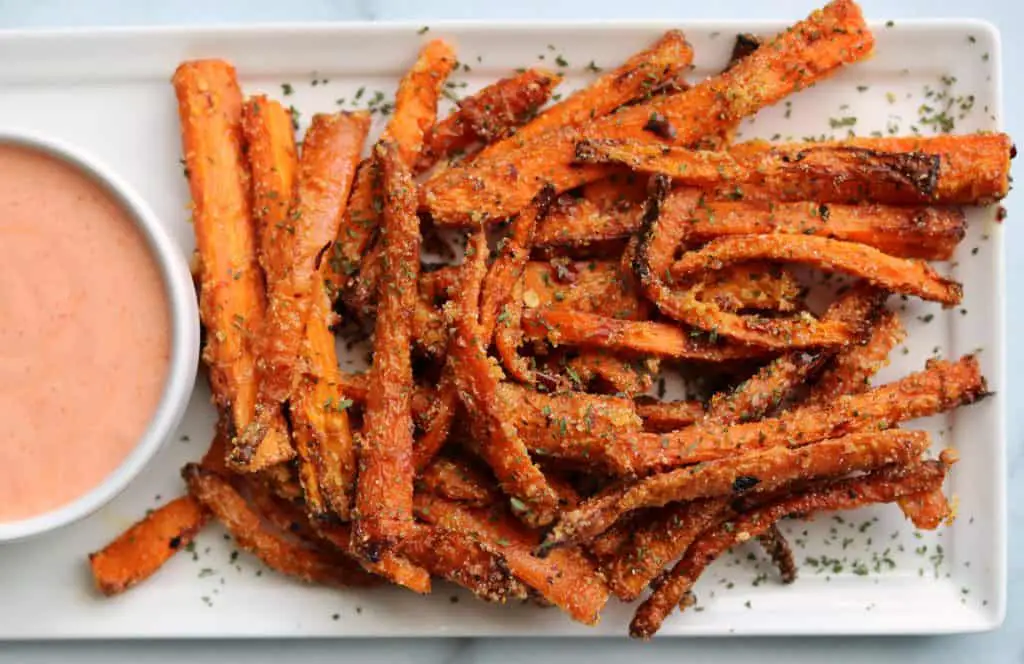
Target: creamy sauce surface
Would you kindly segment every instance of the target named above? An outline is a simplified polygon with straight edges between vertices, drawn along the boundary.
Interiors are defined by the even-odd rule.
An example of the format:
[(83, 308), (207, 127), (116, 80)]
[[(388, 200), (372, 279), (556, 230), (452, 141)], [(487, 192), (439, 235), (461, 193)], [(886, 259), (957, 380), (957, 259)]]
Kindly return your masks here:
[(170, 353), (170, 315), (159, 268), (135, 222), (102, 187), (77, 169), (57, 159), (27, 148), (0, 145), (0, 523), (39, 515), (70, 502), (100, 484), (130, 453), (147, 427), (162, 394)]

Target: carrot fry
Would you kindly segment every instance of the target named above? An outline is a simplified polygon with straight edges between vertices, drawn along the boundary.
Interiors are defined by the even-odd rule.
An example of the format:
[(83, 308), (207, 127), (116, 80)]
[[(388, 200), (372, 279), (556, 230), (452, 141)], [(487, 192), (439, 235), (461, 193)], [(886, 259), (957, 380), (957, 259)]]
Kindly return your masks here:
[(578, 197), (566, 194), (558, 197), (549, 215), (539, 223), (534, 244), (540, 248), (585, 246), (597, 242), (627, 238), (638, 229), (639, 214), (645, 193), (645, 180), (632, 173), (615, 173), (608, 177), (584, 185)]
[(682, 556), (697, 537), (705, 530), (729, 515), (728, 502), (725, 498), (713, 498), (689, 503), (670, 505), (641, 519), (639, 524), (635, 525), (628, 540), (605, 567), (610, 589), (622, 601), (636, 600), (666, 565)]
[(532, 308), (546, 308), (577, 311), (588, 313), (606, 313), (620, 319), (638, 319), (643, 318), (647, 308), (625, 278), (618, 265), (612, 261), (572, 261), (564, 259), (554, 259), (550, 261), (533, 261), (527, 264), (523, 277), (523, 301)]
[(769, 263), (752, 262), (733, 265), (701, 276), (699, 297), (701, 301), (711, 301), (723, 310), (734, 311), (746, 309), (773, 310), (783, 312), (793, 311), (797, 306), (802, 287), (792, 273)]
[(654, 400), (643, 400), (638, 399), (634, 408), (643, 421), (644, 431), (658, 432), (662, 433), (683, 428), (692, 424), (703, 418), (705, 414), (705, 406), (698, 401), (677, 401), (665, 402)]
[[(435, 123), (437, 106), (445, 81), (457, 62), (451, 46), (441, 40), (433, 40), (424, 46), (413, 66), (400, 81), (395, 100), (394, 111), (379, 141), (396, 143), (399, 158), (409, 170), (419, 157), (424, 145), (425, 135)], [(363, 260), (364, 254), (378, 228), (382, 210), (379, 186), (381, 166), (371, 157), (360, 164), (347, 209), (341, 221), (334, 248), (332, 281), (336, 292), (340, 291), (349, 276), (355, 274)], [(369, 287), (369, 293), (375, 293), (376, 287)]]
[(462, 459), (455, 459), (447, 457), (436, 457), (422, 472), (417, 479), (417, 489), (443, 498), (477, 507), (483, 507), (494, 504), (500, 499), (499, 495), (491, 485), (493, 481), (488, 479), (482, 472)]
[(598, 623), (600, 610), (608, 600), (608, 589), (592, 563), (579, 551), (571, 548), (561, 549), (545, 559), (538, 558), (532, 554), (540, 540), (539, 533), (525, 528), (503, 508), (474, 509), (427, 494), (416, 494), (417, 515), (433, 524), (454, 531), (467, 533), (484, 541), (503, 555), (512, 574), (547, 600), (559, 607), (577, 621), (592, 625)]
[(778, 569), (780, 574), (780, 581), (784, 584), (790, 584), (796, 581), (798, 570), (790, 544), (784, 537), (777, 524), (773, 524), (763, 533), (758, 536), (758, 542)]
[(528, 338), (545, 340), (554, 345), (577, 346), (631, 352), (659, 357), (708, 362), (713, 362), (760, 357), (765, 354), (763, 350), (734, 344), (712, 343), (705, 334), (690, 332), (677, 325), (659, 322), (623, 320), (579, 312), (536, 309), (528, 309), (523, 312), (522, 328)]
[(756, 259), (766, 259), (805, 264), (831, 272), (840, 272), (863, 278), (870, 283), (891, 292), (913, 295), (949, 306), (959, 303), (962, 297), (962, 290), (960, 285), (939, 275), (924, 262), (895, 258), (861, 244), (809, 236), (756, 235), (750, 236), (719, 238), (710, 242), (698, 251), (689, 252), (672, 266), (673, 277), (682, 278), (737, 261)]
[[(430, 572), (392, 550), (381, 551), (380, 559), (374, 563), (365, 559), (355, 558), (365, 570), (419, 594), (429, 594), (431, 590)], [(350, 524), (340, 523), (328, 525), (321, 521), (315, 521), (314, 525), (318, 536), (331, 545), (348, 555), (354, 555), (351, 546), (352, 538)]]
[(485, 235), (481, 231), (473, 236), (471, 245), (467, 249), (462, 290), (457, 299), (458, 314), (454, 322), (454, 333), (448, 347), (448, 363), (456, 384), (458, 393), (471, 419), (471, 424), (483, 458), (492, 469), (504, 492), (513, 497), (526, 509), (520, 510), (522, 518), (536, 525), (544, 525), (554, 519), (558, 498), (530, 457), (524, 442), (512, 426), (508, 426), (497, 406), (497, 394), (500, 370), (487, 356), (479, 318), (479, 301), (481, 285), (485, 277), (487, 248)]
[(657, 373), (657, 360), (645, 361), (626, 360), (603, 351), (585, 350), (567, 363), (566, 370), (572, 372), (570, 375), (576, 388), (589, 388), (593, 382), (597, 381), (599, 390), (603, 389), (615, 394), (631, 396), (643, 393), (649, 390), (653, 384), (653, 374)]
[(384, 142), (375, 147), (382, 165), (385, 195), (383, 239), (387, 269), (382, 282), (382, 293), (375, 330), (373, 363), (369, 375), (369, 388), (364, 415), (364, 435), (358, 457), (359, 461), (353, 535), (353, 547), (361, 556), (373, 561), (407, 531), (412, 521), (412, 499), (413, 481), (411, 396), (413, 381), (410, 352), (411, 312), (415, 302), (420, 260), (419, 222), (415, 212), (415, 187), (409, 169), (401, 159), (396, 144)]
[(857, 433), (800, 447), (777, 447), (688, 467), (648, 477), (626, 487), (607, 491), (585, 502), (577, 509), (563, 514), (540, 547), (542, 551), (568, 543), (588, 541), (605, 530), (621, 516), (637, 509), (711, 497), (737, 495), (752, 490), (763, 492), (781, 487), (793, 481), (832, 477), (852, 472), (873, 470), (889, 464), (905, 465), (916, 460), (929, 444), (929, 435), (922, 431), (887, 430), (879, 432)]
[(944, 523), (951, 523), (954, 517), (953, 510), (947, 498), (939, 487), (931, 490), (913, 494), (899, 499), (898, 504), (905, 515), (913, 524), (917, 528), (923, 530), (934, 530)]
[(534, 385), (537, 380), (536, 372), (527, 360), (519, 354), (518, 350), (523, 341), (523, 332), (521, 323), (523, 304), (523, 281), (519, 280), (513, 287), (510, 299), (503, 308), (495, 334), (494, 345), (506, 373), (512, 378), (527, 385)]
[(708, 530), (688, 549), (683, 559), (659, 581), (652, 595), (638, 609), (630, 626), (630, 635), (635, 638), (651, 638), (663, 622), (692, 588), (705, 568), (728, 549), (739, 543), (767, 532), (778, 520), (794, 513), (809, 514), (815, 512), (851, 509), (869, 504), (891, 502), (923, 487), (941, 487), (948, 468), (941, 462), (926, 462), (913, 468), (878, 472), (866, 476), (832, 482), (819, 489), (788, 496), (748, 512)]
[(478, 598), (484, 601), (502, 603), (512, 600), (522, 600), (527, 598), (526, 588), (510, 573), (504, 556), (467, 534), (446, 529), (415, 524), (411, 532), (396, 545), (400, 553), (437, 576), (470, 590)]
[(431, 409), (427, 416), (427, 422), (423, 434), (414, 441), (413, 453), (414, 457), (414, 466), (417, 472), (422, 472), (441, 449), (447, 441), (452, 425), (459, 407), (460, 401), (455, 379), (450, 369), (446, 366)]
[(375, 578), (368, 575), (352, 560), (320, 549), (306, 547), (288, 540), (266, 528), (260, 516), (226, 480), (194, 464), (185, 465), (183, 474), (191, 495), (211, 511), (232, 535), (240, 547), (254, 554), (272, 569), (286, 575), (295, 577), (305, 582), (336, 586), (367, 585), (375, 582)]
[[(432, 177), (424, 184), (423, 199), (435, 222), (444, 225), (468, 225), (475, 221), (506, 217), (525, 207), (546, 182), (549, 169), (570, 165), (574, 137), (581, 126), (608, 115), (625, 103), (646, 98), (662, 84), (675, 79), (690, 65), (693, 55), (691, 47), (679, 31), (669, 31), (649, 48), (633, 56), (618, 68), (604, 75), (592, 84), (549, 108), (518, 130), (516, 134), (485, 148), (468, 164), (456, 166)], [(573, 172), (550, 179), (559, 192), (604, 176), (610, 169), (597, 167), (584, 178)]]
[(268, 432), (257, 449), (245, 446), (239, 436), (255, 421), (258, 384), (253, 380), (256, 367), (252, 336), (262, 328), (265, 309), (263, 282), (257, 261), (255, 230), (250, 206), (249, 175), (242, 152), (242, 99), (233, 67), (222, 60), (188, 61), (177, 68), (173, 81), (178, 100), (184, 157), (191, 191), (196, 242), (202, 263), (200, 313), (207, 330), (204, 358), (209, 368), (214, 401), (231, 425), (232, 440), (228, 451), (230, 463), (240, 471), (253, 472), (295, 456), (280, 413), (272, 414)]
[(749, 201), (722, 201), (706, 200), (704, 204), (694, 207), (689, 196), (682, 194), (669, 194), (661, 210), (663, 218), (681, 217), (685, 222), (685, 242), (702, 243), (721, 236), (778, 234), (809, 235), (861, 243), (897, 257), (947, 260), (965, 235), (966, 223), (962, 210), (951, 208), (865, 204), (851, 205), (801, 201), (788, 203)]
[(432, 127), (425, 139), (422, 153), (416, 163), (415, 171), (420, 174), (444, 159), (457, 156), (478, 141), (489, 143), (502, 139), (535, 116), (537, 111), (551, 96), (555, 88), (562, 81), (562, 76), (541, 68), (532, 68), (511, 77), (501, 79), (474, 94), (458, 102), (458, 108)]
[(89, 564), (96, 586), (104, 595), (111, 596), (121, 593), (151, 576), (181, 549), (189, 544), (208, 521), (209, 513), (193, 498), (187, 495), (178, 498), (153, 511), (100, 550), (89, 555)]
[[(425, 205), (436, 221), (450, 225), (466, 225), (470, 220), (469, 210), (478, 218), (501, 218), (523, 207), (545, 183), (552, 183), (558, 193), (605, 176), (609, 170), (601, 165), (574, 166), (575, 144), (579, 139), (644, 139), (652, 135), (679, 145), (690, 145), (707, 135), (716, 134), (782, 98), (829, 76), (844, 64), (859, 60), (870, 54), (874, 41), (855, 2), (851, 0), (836, 0), (780, 34), (726, 72), (702, 82), (685, 91), (652, 99), (589, 123), (579, 130), (570, 127), (541, 141), (532, 142), (482, 168), (478, 161), (462, 169), (452, 169), (425, 186)], [(508, 164), (516, 166), (510, 174)]]

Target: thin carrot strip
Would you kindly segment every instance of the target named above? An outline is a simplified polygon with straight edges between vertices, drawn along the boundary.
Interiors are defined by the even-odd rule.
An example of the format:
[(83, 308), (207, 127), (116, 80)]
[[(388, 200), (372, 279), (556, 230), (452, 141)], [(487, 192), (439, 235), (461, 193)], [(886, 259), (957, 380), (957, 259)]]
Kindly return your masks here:
[(242, 98), (233, 67), (222, 60), (202, 60), (183, 63), (174, 74), (173, 81), (178, 100), (184, 157), (191, 191), (196, 241), (202, 264), (200, 296), (200, 314), (208, 332), (204, 352), (216, 405), (231, 424), (233, 438), (228, 451), (233, 467), (250, 473), (295, 456), (280, 413), (272, 415), (268, 432), (257, 449), (245, 446), (239, 436), (255, 421), (257, 393), (254, 335), (262, 328), (265, 311), (263, 281), (257, 261), (255, 229), (250, 207), (249, 177), (242, 151)]
[(410, 352), (411, 312), (414, 306), (420, 262), (420, 243), (419, 222), (415, 212), (415, 186), (408, 168), (399, 156), (397, 145), (381, 142), (375, 149), (382, 165), (385, 195), (383, 238), (387, 270), (384, 275), (375, 331), (373, 363), (370, 370), (368, 395), (364, 415), (363, 441), (358, 454), (358, 472), (352, 548), (371, 561), (376, 560), (382, 550), (393, 545), (411, 525), (413, 481), (411, 392), (413, 381)]

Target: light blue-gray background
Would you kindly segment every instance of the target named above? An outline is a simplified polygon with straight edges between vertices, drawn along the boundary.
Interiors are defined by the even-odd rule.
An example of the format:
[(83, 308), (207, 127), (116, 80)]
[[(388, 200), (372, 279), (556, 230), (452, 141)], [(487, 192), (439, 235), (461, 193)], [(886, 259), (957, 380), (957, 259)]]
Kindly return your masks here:
[[(1004, 628), (989, 634), (947, 637), (898, 638), (734, 639), (665, 640), (636, 645), (622, 640), (422, 640), (275, 642), (0, 644), (0, 664), (76, 661), (119, 664), (235, 662), (254, 664), (301, 661), (305, 664), (357, 661), (368, 664), (467, 662), (520, 663), (562, 662), (617, 663), (639, 658), (652, 664), (675, 662), (757, 663), (880, 662), (1024, 662), (1024, 547), (1024, 488), (1016, 484), (1024, 455), (1024, 408), (1015, 407), (1024, 387), (1024, 353), (1016, 340), (1024, 335), (1024, 316), (1018, 309), (1024, 302), (1024, 269), (1016, 263), (1017, 247), (1024, 246), (1024, 230), (1016, 214), (1018, 196), (1010, 196), (1006, 236), (1008, 246), (1008, 410), (1010, 550), (1009, 610)], [(735, 18), (794, 20), (805, 15), (822, 0), (456, 0), (0, 0), (0, 28), (291, 21), (485, 19), (550, 20), (585, 19), (712, 19)], [(1006, 128), (1013, 136), (1024, 136), (1024, 92), (1016, 77), (1024, 59), (1024, 11), (1020, 0), (861, 0), (866, 14), (874, 19), (925, 17), (985, 18), (1002, 29)]]

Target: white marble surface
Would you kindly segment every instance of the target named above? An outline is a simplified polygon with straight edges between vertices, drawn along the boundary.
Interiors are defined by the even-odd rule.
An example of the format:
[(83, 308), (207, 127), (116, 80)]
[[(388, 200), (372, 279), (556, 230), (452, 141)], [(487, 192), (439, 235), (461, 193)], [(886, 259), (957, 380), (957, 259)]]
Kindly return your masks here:
[[(665, 640), (640, 645), (623, 640), (362, 640), (295, 642), (266, 641), (250, 642), (0, 643), (0, 664), (82, 661), (108, 664), (246, 661), (251, 664), (288, 661), (323, 662), (519, 663), (588, 661), (597, 664), (639, 657), (654, 664), (682, 659), (694, 663), (714, 661), (718, 664), (756, 661), (761, 664), (832, 661), (847, 662), (1024, 662), (1024, 551), (1021, 533), (1024, 528), (1024, 489), (1017, 482), (1024, 459), (1024, 409), (1008, 408), (1010, 550), (1008, 615), (1004, 627), (992, 633), (962, 636), (909, 638), (729, 639)], [(805, 15), (819, 0), (721, 0), (699, 3), (676, 0), (522, 0), (498, 3), (486, 0), (168, 0), (156, 3), (134, 0), (0, 0), (0, 28), (76, 26), (353, 20), (516, 19), (674, 19), (717, 18), (796, 18)], [(1016, 136), (1024, 136), (1024, 92), (1015, 80), (1018, 66), (1024, 62), (1024, 44), (1018, 36), (1024, 20), (1024, 10), (1018, 0), (975, 0), (969, 3), (952, 0), (861, 0), (867, 14), (873, 18), (940, 17), (978, 17), (997, 23), (1003, 33), (1006, 129)], [(1010, 212), (1006, 237), (1008, 244), (1008, 389), (1010, 399), (1019, 399), (1024, 385), (1024, 354), (1014, 340), (1024, 333), (1024, 267), (1013, 260), (1024, 239), (1024, 230), (1016, 218), (1018, 193), (1006, 202)]]

